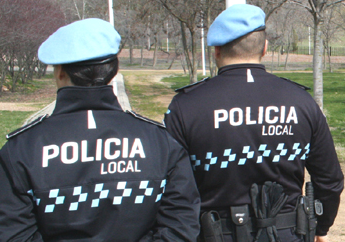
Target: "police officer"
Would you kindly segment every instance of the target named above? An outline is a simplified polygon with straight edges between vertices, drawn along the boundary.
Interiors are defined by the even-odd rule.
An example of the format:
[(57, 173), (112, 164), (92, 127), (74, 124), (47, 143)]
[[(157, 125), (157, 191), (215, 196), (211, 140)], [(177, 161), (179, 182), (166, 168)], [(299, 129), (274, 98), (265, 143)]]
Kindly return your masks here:
[(187, 152), (172, 138), (164, 128), (134, 113), (123, 112), (112, 89), (108, 84), (118, 71), (117, 53), (119, 49), (120, 37), (112, 25), (100, 19), (87, 19), (72, 23), (57, 30), (40, 46), (38, 54), (41, 62), (54, 65), (54, 75), (58, 88), (56, 107), (50, 118), (46, 116), (8, 135), (8, 141), (0, 151), (0, 241), (195, 241), (199, 231), (199, 195), (194, 181)]
[[(165, 116), (165, 123), (169, 132), (188, 150), (201, 198), (201, 214), (209, 216), (213, 222), (220, 216), (224, 241), (249, 241), (242, 238), (249, 233), (260, 241), (277, 241), (279, 237), (284, 242), (301, 241), (301, 236), (296, 234), (296, 218), (294, 212), (297, 203), (303, 203), (301, 197), (304, 182), (305, 168), (309, 171), (314, 188), (314, 196), (323, 203), (324, 213), (318, 219), (316, 233), (318, 241), (325, 241), (327, 232), (333, 223), (339, 206), (340, 194), (343, 189), (343, 178), (330, 132), (323, 113), (304, 87), (266, 72), (264, 66), (259, 63), (267, 48), (267, 41), (265, 35), (265, 14), (261, 9), (255, 6), (243, 4), (235, 4), (221, 13), (209, 28), (207, 40), (209, 46), (215, 46), (215, 59), (219, 69), (218, 76), (177, 90), (178, 94), (174, 97)], [(279, 210), (276, 221), (262, 221), (250, 226), (252, 218), (267, 213), (268, 218), (273, 211), (267, 206), (271, 204)], [(202, 232), (215, 237), (219, 231), (209, 231), (217, 227), (205, 228), (202, 223)], [(242, 226), (248, 222), (247, 229), (241, 231)], [(262, 200), (269, 197), (274, 201)]]

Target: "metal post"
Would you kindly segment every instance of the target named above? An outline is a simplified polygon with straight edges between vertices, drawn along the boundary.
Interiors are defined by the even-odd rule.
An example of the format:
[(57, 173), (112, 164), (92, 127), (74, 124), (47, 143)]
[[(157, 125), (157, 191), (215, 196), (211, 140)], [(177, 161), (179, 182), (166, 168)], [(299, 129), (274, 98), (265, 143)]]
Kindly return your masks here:
[(246, 0), (226, 0), (226, 8), (228, 8), (233, 5), (236, 4), (246, 4)]
[(109, 16), (109, 21), (114, 27), (114, 20), (113, 5), (113, 0), (108, 0)]
[(204, 27), (203, 18), (201, 21), (202, 28), (201, 26), (201, 41), (202, 57), (202, 62), (203, 72), (203, 76), (207, 75), (206, 74), (206, 69), (205, 65), (206, 67), (205, 54), (205, 42), (204, 38), (205, 40), (204, 33)]

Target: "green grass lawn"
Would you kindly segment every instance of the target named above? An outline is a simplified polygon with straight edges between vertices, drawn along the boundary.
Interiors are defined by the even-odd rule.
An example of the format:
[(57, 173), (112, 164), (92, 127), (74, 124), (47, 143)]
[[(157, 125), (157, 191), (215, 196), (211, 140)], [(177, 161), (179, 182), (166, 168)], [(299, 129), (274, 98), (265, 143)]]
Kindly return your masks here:
[(6, 135), (9, 133), (22, 126), (25, 120), (33, 114), (34, 112), (13, 111), (0, 111), (0, 147), (1, 147), (5, 144), (6, 140)]

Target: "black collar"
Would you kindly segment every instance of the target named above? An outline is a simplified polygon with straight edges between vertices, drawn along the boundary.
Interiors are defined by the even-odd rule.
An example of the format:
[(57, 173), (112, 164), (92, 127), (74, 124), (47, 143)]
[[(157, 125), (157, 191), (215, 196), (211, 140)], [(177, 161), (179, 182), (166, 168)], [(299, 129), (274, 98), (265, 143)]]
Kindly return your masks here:
[(229, 65), (221, 67), (218, 71), (218, 75), (220, 75), (228, 71), (230, 71), (236, 69), (251, 69), (256, 68), (261, 69), (265, 71), (266, 70), (264, 65), (260, 64), (251, 64), (245, 63), (247, 64), (237, 64)]
[(115, 110), (122, 111), (121, 107), (116, 97), (113, 92), (113, 87), (109, 85), (105, 86), (97, 87), (90, 87), (70, 86), (61, 88), (58, 90), (55, 109), (52, 115), (55, 115), (65, 113), (69, 113), (84, 110)]

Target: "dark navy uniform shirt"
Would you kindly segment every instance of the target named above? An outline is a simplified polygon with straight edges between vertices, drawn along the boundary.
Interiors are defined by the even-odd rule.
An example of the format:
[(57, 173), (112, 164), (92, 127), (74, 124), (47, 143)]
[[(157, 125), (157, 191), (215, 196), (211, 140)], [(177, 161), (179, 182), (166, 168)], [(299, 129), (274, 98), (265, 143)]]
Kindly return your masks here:
[(199, 231), (198, 219), (199, 211), (199, 198), (187, 152), (168, 133), (165, 129), (139, 119), (128, 113), (123, 112), (118, 103), (110, 85), (96, 88), (70, 87), (63, 88), (58, 91), (56, 107), (51, 117), (43, 119), (31, 128), (23, 129), (10, 135), (9, 140), (0, 152), (0, 241), (159, 241), (195, 241)]
[(284, 191), (289, 197), (286, 205), (282, 212), (292, 211), (296, 207), (297, 198), (301, 195), (306, 167), (311, 175), (311, 179), (314, 185), (315, 197), (321, 200), (324, 206), (324, 215), (318, 219), (318, 234), (325, 234), (334, 221), (338, 208), (340, 194), (343, 188), (343, 175), (340, 168), (333, 142), (326, 120), (319, 107), (310, 95), (301, 86), (267, 73), (263, 65), (257, 64), (238, 64), (220, 68), (218, 76), (181, 90), (174, 98), (165, 117), (165, 121), (168, 131), (188, 150), (193, 168), (202, 203), (202, 211), (213, 209), (228, 211), (230, 206), (251, 204), (249, 189), (253, 183), (262, 184), (266, 181), (274, 181), (284, 186)]

